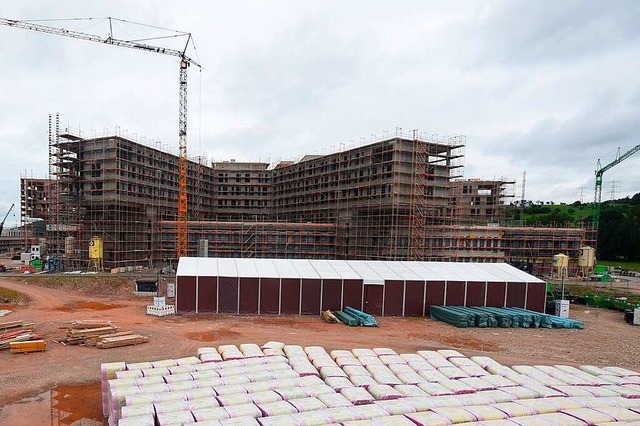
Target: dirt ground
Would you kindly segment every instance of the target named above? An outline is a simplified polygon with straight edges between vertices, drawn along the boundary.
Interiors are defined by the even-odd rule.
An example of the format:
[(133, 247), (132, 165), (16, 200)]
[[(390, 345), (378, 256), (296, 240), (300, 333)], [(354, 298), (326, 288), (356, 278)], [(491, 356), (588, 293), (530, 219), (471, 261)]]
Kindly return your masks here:
[[(119, 361), (134, 362), (195, 355), (198, 347), (251, 342), (260, 344), (272, 340), (301, 345), (321, 345), (328, 349), (367, 347), (390, 347), (399, 352), (413, 352), (423, 349), (456, 349), (469, 356), (485, 354), (507, 365), (524, 364), (559, 364), (613, 366), (640, 369), (640, 349), (639, 328), (625, 324), (622, 313), (573, 305), (570, 317), (584, 321), (585, 330), (511, 329), (459, 329), (430, 319), (414, 318), (379, 318), (379, 328), (352, 328), (337, 324), (326, 324), (319, 318), (307, 316), (247, 316), (231, 315), (181, 316), (158, 318), (146, 315), (145, 306), (151, 303), (151, 297), (133, 296), (133, 279), (110, 280), (106, 287), (100, 277), (78, 279), (68, 278), (0, 278), (0, 286), (23, 293), (30, 301), (25, 305), (9, 306), (14, 311), (0, 321), (27, 320), (35, 323), (34, 330), (47, 340), (47, 352), (15, 355), (0, 350), (0, 407), (46, 392), (57, 386), (67, 386), (100, 382), (100, 363)], [(150, 343), (113, 349), (98, 349), (94, 347), (64, 346), (51, 340), (64, 335), (59, 327), (69, 320), (110, 319), (123, 330), (130, 330), (150, 337)]]

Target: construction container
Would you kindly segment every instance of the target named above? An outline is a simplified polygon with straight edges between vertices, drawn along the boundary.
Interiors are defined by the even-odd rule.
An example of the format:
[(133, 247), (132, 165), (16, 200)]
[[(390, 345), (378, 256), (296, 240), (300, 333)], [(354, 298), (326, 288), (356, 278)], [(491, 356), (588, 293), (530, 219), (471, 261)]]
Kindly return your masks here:
[(25, 253), (21, 253), (20, 259), (22, 264), (24, 265), (28, 265), (31, 260), (32, 260), (30, 251)]

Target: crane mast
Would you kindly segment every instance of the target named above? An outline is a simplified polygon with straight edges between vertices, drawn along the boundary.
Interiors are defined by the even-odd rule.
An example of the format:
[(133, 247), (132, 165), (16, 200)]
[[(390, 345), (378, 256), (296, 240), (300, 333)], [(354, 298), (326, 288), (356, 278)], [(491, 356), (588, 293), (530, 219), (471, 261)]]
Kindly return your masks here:
[(44, 33), (99, 43), (173, 56), (180, 58), (179, 79), (179, 156), (178, 160), (179, 184), (179, 193), (177, 207), (177, 221), (178, 219), (176, 254), (178, 258), (188, 255), (188, 228), (187, 223), (188, 219), (187, 166), (187, 69), (192, 64), (201, 67), (198, 63), (186, 55), (186, 51), (191, 40), (191, 33), (182, 33), (188, 38), (183, 51), (132, 41), (113, 38), (111, 34), (106, 38), (96, 35), (82, 32), (47, 26), (29, 22), (0, 18), (0, 25), (7, 26)]
[(188, 255), (188, 232), (187, 225), (188, 219), (187, 186), (187, 69), (190, 63), (182, 59), (180, 66), (179, 117), (179, 187), (178, 210), (177, 243), (177, 257), (179, 258)]
[(596, 230), (598, 228), (600, 213), (601, 196), (602, 188), (603, 175), (606, 171), (640, 151), (640, 144), (620, 155), (620, 147), (617, 151), (616, 158), (611, 162), (603, 166), (601, 164), (600, 159), (598, 159), (595, 174), (595, 191), (594, 200), (593, 221), (593, 225)]

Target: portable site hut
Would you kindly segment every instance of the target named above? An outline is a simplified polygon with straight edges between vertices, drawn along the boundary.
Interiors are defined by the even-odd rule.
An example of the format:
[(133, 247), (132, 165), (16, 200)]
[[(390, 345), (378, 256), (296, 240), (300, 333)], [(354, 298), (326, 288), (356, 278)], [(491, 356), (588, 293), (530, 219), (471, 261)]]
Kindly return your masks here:
[(465, 306), (522, 307), (543, 313), (546, 300), (546, 282), (505, 263), (470, 263), (436, 262), (272, 259), (216, 258), (194, 258), (182, 257), (178, 263), (176, 285), (176, 305), (178, 313), (299, 314), (318, 315), (323, 309), (340, 310), (349, 305), (374, 315), (387, 316), (426, 316), (431, 305)]

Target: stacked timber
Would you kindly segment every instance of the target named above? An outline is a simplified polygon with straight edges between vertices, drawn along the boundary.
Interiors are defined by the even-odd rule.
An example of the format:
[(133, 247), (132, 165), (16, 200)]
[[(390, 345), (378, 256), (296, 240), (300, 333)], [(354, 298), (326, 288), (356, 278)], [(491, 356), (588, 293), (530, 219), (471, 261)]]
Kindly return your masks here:
[(104, 335), (108, 335), (118, 331), (118, 327), (111, 325), (104, 327), (76, 329), (72, 328), (68, 329), (66, 333), (66, 337), (57, 342), (67, 345), (84, 345), (88, 339), (99, 338)]
[(102, 348), (110, 348), (122, 346), (134, 345), (148, 342), (148, 337), (135, 334), (131, 331), (122, 331), (114, 324), (110, 321), (100, 320), (86, 320), (82, 321), (73, 321), (65, 327), (67, 331), (65, 337), (55, 341), (64, 345), (79, 345)]
[(33, 332), (33, 323), (22, 321), (13, 321), (11, 322), (0, 323), (0, 350), (9, 349), (12, 343), (21, 342), (25, 342), (42, 339), (40, 338), (42, 337)]
[(133, 334), (128, 335), (111, 337), (105, 337), (98, 341), (96, 345), (98, 348), (105, 349), (119, 347), (124, 346), (135, 345), (148, 342), (149, 341), (149, 337)]
[(84, 329), (88, 329), (113, 326), (113, 323), (109, 320), (74, 320), (67, 326), (64, 328), (70, 328), (78, 330)]
[(29, 322), (19, 320), (17, 321), (4, 322), (0, 323), (0, 333), (3, 333), (13, 329), (19, 328), (22, 329), (27, 328), (31, 328), (34, 324)]

